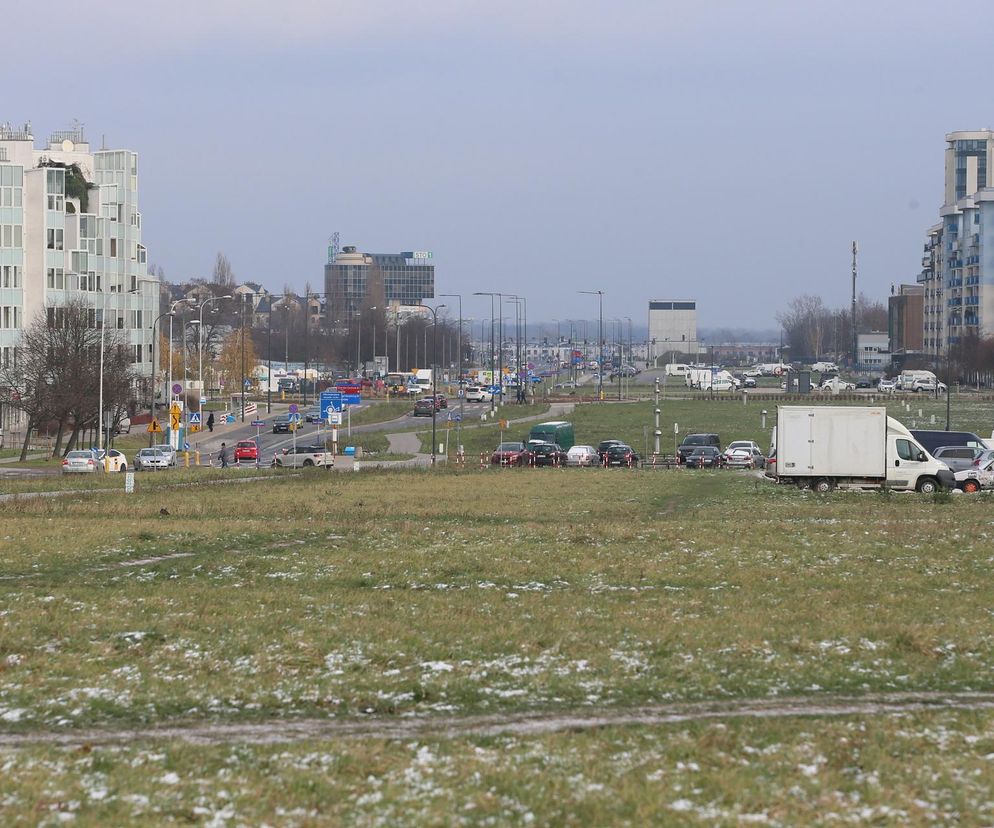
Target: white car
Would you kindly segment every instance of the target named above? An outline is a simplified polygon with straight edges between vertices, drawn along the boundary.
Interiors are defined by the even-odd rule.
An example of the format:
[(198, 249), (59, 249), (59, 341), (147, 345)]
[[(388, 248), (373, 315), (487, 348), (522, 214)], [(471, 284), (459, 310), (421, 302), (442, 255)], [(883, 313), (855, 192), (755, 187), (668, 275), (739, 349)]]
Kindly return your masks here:
[(273, 466), (280, 468), (322, 467), (331, 468), (334, 464), (334, 456), (321, 445), (297, 445), (299, 446), (285, 448), (273, 458)]
[(567, 457), (566, 462), (567, 466), (594, 466), (600, 464), (600, 458), (595, 448), (589, 445), (575, 445), (567, 451)]
[(465, 390), (465, 402), (490, 402), (493, 397), (492, 393), (488, 389), (481, 386), (468, 386)]
[(877, 387), (878, 391), (884, 393), (893, 393), (896, 389), (896, 384), (893, 380), (889, 380), (885, 378), (881, 378), (878, 382)]
[(724, 456), (727, 461), (733, 451), (740, 450), (744, 450), (751, 455), (754, 453), (763, 454), (762, 450), (757, 443), (753, 441), (737, 440), (729, 443), (724, 452)]
[(819, 389), (820, 391), (837, 393), (851, 391), (856, 391), (856, 384), (848, 382), (838, 377), (833, 377), (823, 382)]
[[(954, 473), (957, 488), (969, 493), (977, 492), (983, 489), (994, 489), (994, 461), (989, 461)], [(983, 460), (984, 455), (977, 459)]]
[(754, 443), (752, 448), (740, 447), (726, 450), (723, 455), (724, 463), (727, 467), (749, 468), (752, 469), (765, 467), (765, 457)]

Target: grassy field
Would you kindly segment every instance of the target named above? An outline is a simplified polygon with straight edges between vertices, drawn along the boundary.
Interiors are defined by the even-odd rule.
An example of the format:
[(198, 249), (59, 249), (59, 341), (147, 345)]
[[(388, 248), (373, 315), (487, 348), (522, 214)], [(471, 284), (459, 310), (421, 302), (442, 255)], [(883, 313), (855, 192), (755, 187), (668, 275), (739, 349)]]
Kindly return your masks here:
[[(284, 722), (304, 719), (400, 723), (413, 717), (618, 712), (660, 703), (832, 698), (880, 693), (994, 691), (994, 582), (989, 578), (992, 530), (987, 498), (799, 493), (739, 473), (605, 471), (596, 469), (335, 474), (319, 471), (249, 485), (175, 487), (165, 475), (142, 478), (138, 494), (87, 494), (7, 503), (0, 513), (0, 734), (217, 723)], [(74, 813), (78, 824), (225, 819), (256, 824), (471, 822), (597, 824), (612, 822), (820, 822), (831, 812), (868, 821), (990, 823), (994, 720), (990, 712), (939, 711), (878, 716), (715, 721), (547, 734), (426, 736), (418, 739), (317, 739), (291, 745), (189, 744), (164, 738), (68, 751), (50, 745), (0, 750), (0, 802), (7, 822), (57, 820), (62, 812)]]

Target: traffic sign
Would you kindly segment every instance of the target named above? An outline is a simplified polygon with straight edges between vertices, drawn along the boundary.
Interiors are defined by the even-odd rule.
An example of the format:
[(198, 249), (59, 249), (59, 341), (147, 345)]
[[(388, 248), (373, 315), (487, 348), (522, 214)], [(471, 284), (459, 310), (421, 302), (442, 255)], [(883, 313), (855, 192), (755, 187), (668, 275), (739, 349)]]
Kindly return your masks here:
[(322, 420), (327, 420), (330, 411), (340, 412), (342, 410), (343, 396), (340, 392), (334, 391), (322, 391), (320, 397), (320, 407)]
[(342, 413), (333, 411), (328, 413), (329, 424), (334, 425), (340, 425), (342, 422)]
[(197, 425), (201, 424), (201, 416), (199, 412), (191, 412), (189, 416), (189, 423), (192, 425), (196, 424)]
[(297, 413), (299, 409), (298, 408), (297, 404), (293, 403), (292, 402), (289, 406), (289, 411), (292, 415), (293, 414)]
[(196, 424), (191, 424), (189, 427), (189, 431), (192, 433), (196, 433), (200, 431), (201, 430), (201, 426)]
[(448, 417), (448, 421), (458, 422), (462, 420), (462, 415), (458, 412), (449, 412)]
[(257, 428), (265, 426), (265, 421), (259, 420), (254, 420), (250, 423), (252, 427), (257, 427)]
[(170, 409), (170, 426), (171, 430), (179, 430), (181, 426), (181, 419), (182, 409), (177, 403), (173, 403)]
[(361, 405), (361, 394), (357, 393), (342, 393), (342, 402), (346, 405)]
[(182, 392), (182, 386), (178, 383), (174, 383), (172, 387), (172, 392), (177, 395)]
[(502, 418), (499, 422), (499, 427), (502, 431), (503, 430), (507, 429), (508, 425), (508, 420)]
[(147, 429), (147, 433), (162, 433), (162, 428), (157, 419), (152, 419), (149, 423)]
[(184, 443), (184, 450), (189, 451), (190, 449), (190, 443), (186, 441)]
[(290, 423), (300, 423), (301, 419), (301, 414), (293, 412), (288, 415), (288, 419)]

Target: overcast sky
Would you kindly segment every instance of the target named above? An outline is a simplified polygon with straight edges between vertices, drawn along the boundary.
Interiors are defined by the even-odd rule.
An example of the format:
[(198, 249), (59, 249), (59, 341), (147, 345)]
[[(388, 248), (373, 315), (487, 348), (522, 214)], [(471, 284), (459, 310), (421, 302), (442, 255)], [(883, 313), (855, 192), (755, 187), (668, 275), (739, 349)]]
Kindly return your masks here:
[(41, 11), (24, 2), (4, 9), (8, 73), (0, 121), (32, 121), (38, 143), (79, 118), (92, 144), (140, 152), (140, 197), (149, 256), (174, 282), (209, 274), (217, 250), (229, 256), (238, 279), (321, 290), (329, 235), (370, 252), (434, 251), (438, 292), (464, 292), (464, 316), (489, 318), (490, 300), (468, 297), (474, 291), (502, 290), (527, 296), (529, 320), (596, 317), (596, 299), (575, 291), (604, 289), (604, 316), (645, 320), (648, 299), (697, 299), (702, 326), (769, 327), (790, 296), (817, 292), (832, 306), (848, 302), (851, 240), (861, 243), (859, 290), (883, 301), (894, 282), (915, 282), (926, 228), (936, 222), (941, 201), (945, 132), (994, 126), (987, 66), (994, 6), (966, 0), (947, 10), (935, 4), (863, 0), (716, 2), (406, 0), (173, 1), (152, 5), (97, 0), (81, 15), (79, 4), (52, 0)]

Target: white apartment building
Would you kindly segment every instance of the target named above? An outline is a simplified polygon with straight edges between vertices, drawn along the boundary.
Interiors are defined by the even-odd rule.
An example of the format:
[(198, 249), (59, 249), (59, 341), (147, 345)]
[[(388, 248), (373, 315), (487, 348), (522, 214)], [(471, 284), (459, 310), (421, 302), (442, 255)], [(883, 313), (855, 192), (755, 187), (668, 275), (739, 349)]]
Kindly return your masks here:
[(157, 281), (149, 279), (138, 201), (138, 154), (122, 150), (91, 150), (81, 128), (53, 133), (44, 149), (36, 149), (30, 123), (18, 128), (0, 123), (0, 361), (9, 366), (16, 358), (21, 331), (42, 313), (56, 319), (59, 307), (77, 298), (92, 306), (94, 328), (106, 324), (124, 333), (136, 374), (151, 375), (152, 343), (151, 323), (155, 319), (159, 293)]
[(994, 336), (994, 130), (950, 132), (946, 137), (944, 203), (940, 210), (941, 222), (928, 229), (919, 281), (924, 287), (923, 320), (923, 348), (925, 353), (939, 358), (966, 335)]

